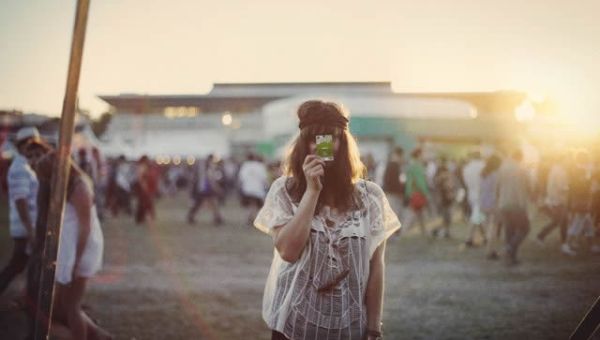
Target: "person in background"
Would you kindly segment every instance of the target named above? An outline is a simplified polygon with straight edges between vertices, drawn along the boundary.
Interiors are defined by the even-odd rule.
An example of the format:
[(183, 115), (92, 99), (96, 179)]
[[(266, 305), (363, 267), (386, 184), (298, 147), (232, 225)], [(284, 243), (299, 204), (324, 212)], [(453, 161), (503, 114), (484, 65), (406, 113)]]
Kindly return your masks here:
[(372, 179), (376, 177), (376, 172), (377, 164), (374, 157), (372, 153), (368, 153), (362, 158), (367, 170), (367, 178)]
[[(82, 305), (88, 282), (102, 267), (104, 244), (104, 239), (94, 203), (94, 192), (92, 180), (70, 159), (71, 166), (67, 185), (65, 207), (60, 235), (60, 244), (57, 255), (55, 274), (56, 288), (54, 297), (53, 314), (53, 322), (59, 322), (65, 324), (69, 329), (73, 339), (99, 339), (103, 340), (112, 339), (111, 335), (95, 323), (82, 309)], [(50, 189), (53, 167), (56, 160), (56, 152), (50, 145), (37, 141), (30, 141), (25, 147), (24, 154), (32, 165), (40, 179), (40, 190), (38, 201), (40, 212), (45, 212), (38, 216), (36, 236), (37, 240), (33, 258), (40, 264), (44, 245), (50, 200)], [(37, 306), (35, 297), (32, 305)], [(29, 273), (28, 278), (36, 275)], [(34, 289), (27, 290), (35, 292)]]
[(219, 170), (215, 161), (215, 156), (210, 153), (206, 160), (198, 162), (194, 171), (192, 181), (192, 191), (191, 195), (194, 203), (188, 212), (187, 219), (189, 224), (195, 224), (195, 216), (197, 212), (201, 207), (203, 203), (206, 203), (213, 212), (213, 221), (215, 226), (219, 226), (223, 224), (223, 219), (221, 215), (218, 200), (219, 194), (222, 190), (219, 184), (220, 175)]
[(31, 248), (35, 242), (35, 223), (37, 216), (37, 197), (39, 184), (37, 176), (24, 156), (24, 147), (28, 142), (40, 140), (40, 136), (38, 130), (34, 127), (26, 127), (19, 130), (17, 134), (15, 143), (18, 153), (15, 153), (13, 160), (9, 168), (7, 178), (8, 183), (10, 235), (13, 240), (13, 251), (10, 259), (8, 263), (0, 273), (0, 294), (2, 294), (16, 276), (24, 270), (27, 265), (29, 258), (28, 248)]
[(135, 191), (137, 198), (137, 206), (135, 220), (137, 224), (145, 223), (148, 217), (152, 222), (155, 218), (155, 213), (154, 200), (157, 188), (155, 175), (153, 174), (152, 163), (148, 157), (144, 155), (137, 161)]
[(431, 204), (428, 205), (430, 216), (434, 217), (441, 213), (438, 210), (438, 206), (437, 202), (439, 202), (438, 191), (435, 185), (435, 176), (437, 172), (438, 166), (438, 161), (435, 157), (431, 156), (425, 163), (425, 171), (429, 193), (430, 193)]
[(405, 179), (402, 175), (402, 170), (404, 151), (400, 146), (394, 148), (393, 152), (389, 155), (389, 159), (386, 165), (383, 177), (383, 183), (382, 187), (395, 214), (402, 220), (403, 216), (404, 197), (405, 185)]
[(588, 152), (584, 150), (579, 150), (575, 155), (574, 163), (570, 171), (568, 199), (569, 199), (568, 208), (570, 216), (570, 223), (568, 228), (566, 241), (562, 244), (561, 249), (563, 253), (574, 257), (577, 253), (576, 249), (579, 247), (584, 236), (591, 236), (592, 229), (592, 213), (591, 209), (592, 205), (592, 169)]
[(78, 151), (77, 163), (80, 168), (93, 180), (95, 180), (96, 176), (96, 170), (97, 170), (93, 165), (92, 160), (88, 157), (88, 153), (85, 147), (81, 147)]
[[(275, 180), (255, 221), (255, 227), (273, 237), (273, 259), (263, 298), (263, 318), (272, 331), (271, 339), (368, 340), (381, 339), (385, 273), (385, 241), (400, 227), (400, 223), (390, 207), (382, 189), (373, 182), (363, 180), (364, 170), (355, 141), (348, 131), (348, 114), (337, 104), (315, 100), (301, 104), (298, 111), (300, 133), (295, 139), (286, 162), (285, 175)], [(316, 135), (329, 134), (334, 136), (333, 147), (334, 160), (327, 163), (316, 155)]]
[(446, 158), (441, 156), (439, 166), (434, 177), (434, 186), (437, 192), (437, 200), (438, 210), (442, 218), (442, 225), (432, 230), (432, 236), (436, 237), (440, 235), (446, 238), (451, 238), (450, 229), (452, 218), (452, 206), (455, 199), (456, 191), (452, 173), (448, 167)]
[(268, 172), (264, 163), (260, 161), (254, 153), (250, 152), (247, 156), (247, 160), (241, 165), (239, 172), (239, 180), (241, 192), (242, 204), (244, 207), (248, 208), (248, 214), (247, 223), (251, 227), (258, 211), (262, 207), (266, 193), (266, 190), (269, 184), (268, 179)]
[(218, 203), (220, 206), (224, 206), (227, 196), (228, 192), (228, 183), (225, 171), (225, 164), (224, 159), (220, 158), (216, 160), (214, 170), (215, 168), (216, 183), (217, 181), (218, 187), (222, 189), (217, 193)]
[(416, 219), (418, 222), (423, 236), (428, 236), (425, 224), (424, 215), (424, 210), (431, 201), (424, 166), (422, 160), (422, 149), (418, 148), (411, 153), (411, 159), (406, 172), (406, 178), (405, 197), (408, 201), (409, 208), (406, 213), (404, 230), (409, 231)]
[(98, 148), (94, 146), (92, 149), (92, 163), (94, 170), (95, 176), (93, 177), (95, 193), (95, 203), (100, 221), (103, 221), (104, 217), (104, 208), (106, 201), (106, 196), (108, 181), (107, 171), (105, 162)]
[(519, 263), (517, 256), (519, 247), (529, 231), (530, 227), (527, 208), (528, 210), (529, 195), (528, 190), (530, 187), (528, 182), (529, 177), (527, 172), (521, 164), (523, 155), (520, 149), (516, 149), (509, 158), (505, 159), (499, 171), (498, 178), (498, 192), (497, 205), (500, 216), (505, 232), (506, 254), (506, 264), (511, 266)]
[(463, 219), (465, 221), (468, 223), (471, 215), (471, 209), (468, 197), (468, 193), (463, 175), (463, 170), (467, 163), (466, 159), (461, 159), (456, 163), (455, 173), (459, 186), (457, 193), (457, 202), (459, 202), (462, 213)]
[(226, 195), (233, 193), (238, 193), (238, 176), (240, 165), (233, 157), (229, 157), (228, 159), (224, 160), (223, 174), (225, 181), (225, 187)]
[(131, 200), (131, 188), (129, 170), (129, 166), (126, 162), (125, 156), (121, 155), (115, 160), (109, 180), (110, 203), (111, 211), (113, 216), (118, 216), (121, 209), (123, 209), (127, 215), (132, 215)]
[(483, 223), (485, 219), (480, 206), (481, 178), (482, 171), (485, 166), (485, 162), (483, 161), (479, 152), (473, 152), (470, 157), (470, 161), (465, 166), (462, 171), (467, 193), (467, 197), (471, 213), (469, 220), (470, 230), (469, 235), (465, 243), (466, 247), (471, 247), (475, 245), (475, 236), (477, 231), (479, 231), (482, 238), (486, 243), (486, 233), (483, 227)]
[(544, 206), (544, 210), (550, 219), (549, 223), (537, 234), (535, 241), (542, 245), (549, 232), (550, 234), (554, 229), (559, 228), (560, 232), (561, 248), (568, 253), (572, 253), (568, 245), (565, 245), (567, 237), (567, 208), (569, 189), (569, 180), (567, 171), (563, 165), (566, 159), (563, 154), (552, 156), (552, 160), (546, 181), (546, 188), (542, 191), (545, 192)]
[(484, 218), (482, 225), (482, 229), (487, 230), (487, 258), (494, 261), (500, 257), (496, 248), (496, 244), (501, 234), (501, 225), (499, 221), (497, 209), (498, 172), (502, 162), (499, 156), (494, 154), (487, 159), (484, 167), (481, 172), (481, 178), (479, 200), (479, 205)]

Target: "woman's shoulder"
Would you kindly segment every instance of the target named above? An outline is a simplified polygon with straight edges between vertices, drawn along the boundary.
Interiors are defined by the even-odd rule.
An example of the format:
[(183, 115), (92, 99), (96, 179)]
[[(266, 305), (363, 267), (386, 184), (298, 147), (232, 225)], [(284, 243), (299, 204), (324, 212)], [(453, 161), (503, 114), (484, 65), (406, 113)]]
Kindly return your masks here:
[(274, 180), (271, 185), (272, 188), (276, 188), (285, 187), (286, 184), (289, 178), (288, 176), (282, 175)]
[(287, 188), (289, 181), (292, 178), (284, 175), (279, 177), (272, 182), (270, 187), (270, 191), (275, 192), (277, 192), (282, 191), (287, 192)]
[(364, 180), (360, 179), (356, 184), (356, 186), (359, 191), (363, 192), (369, 197), (373, 197), (380, 198), (384, 196), (384, 192), (380, 186), (376, 183), (372, 181), (368, 180)]

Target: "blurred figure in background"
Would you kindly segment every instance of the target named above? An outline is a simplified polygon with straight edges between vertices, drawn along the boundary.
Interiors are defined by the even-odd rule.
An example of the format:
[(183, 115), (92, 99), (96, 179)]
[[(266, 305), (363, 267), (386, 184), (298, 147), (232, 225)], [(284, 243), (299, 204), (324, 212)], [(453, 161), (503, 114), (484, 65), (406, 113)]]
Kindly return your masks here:
[(558, 227), (560, 231), (561, 248), (566, 250), (568, 253), (572, 253), (567, 245), (561, 246), (566, 243), (567, 233), (567, 209), (569, 186), (568, 174), (563, 164), (566, 159), (562, 154), (553, 156), (546, 182), (546, 187), (543, 191), (545, 192), (544, 210), (550, 219), (549, 223), (537, 234), (536, 241), (542, 245), (548, 234)]
[(485, 162), (482, 160), (479, 152), (473, 152), (470, 156), (470, 160), (465, 166), (462, 171), (467, 194), (468, 203), (470, 207), (471, 214), (469, 220), (470, 230), (469, 235), (464, 244), (468, 247), (474, 246), (476, 232), (479, 231), (482, 238), (486, 243), (486, 234), (483, 228), (484, 217), (480, 205), (481, 177), (482, 171), (485, 166)]
[(467, 162), (466, 160), (460, 159), (457, 163), (455, 170), (455, 174), (457, 179), (458, 185), (457, 198), (457, 202), (459, 202), (463, 217), (463, 220), (468, 223), (471, 215), (471, 209), (468, 198), (468, 194), (465, 182), (463, 175), (463, 170)]
[(118, 216), (121, 209), (123, 209), (127, 215), (132, 215), (131, 201), (130, 197), (131, 193), (131, 186), (129, 178), (129, 167), (126, 163), (125, 156), (121, 155), (115, 162), (109, 179), (110, 203), (111, 212), (113, 216)]
[(10, 259), (8, 263), (0, 273), (0, 294), (2, 294), (16, 276), (24, 270), (29, 259), (29, 251), (35, 242), (35, 223), (37, 216), (37, 198), (39, 183), (36, 174), (24, 156), (25, 146), (28, 142), (41, 140), (38, 130), (33, 127), (25, 127), (18, 131), (15, 144), (18, 152), (14, 156), (7, 175), (9, 200), (9, 213), (10, 235), (13, 240), (13, 251)]
[(436, 237), (439, 235), (447, 238), (451, 238), (450, 229), (452, 218), (452, 207), (455, 197), (456, 190), (452, 173), (448, 167), (446, 157), (440, 157), (440, 164), (436, 171), (434, 178), (434, 186), (437, 192), (437, 198), (436, 203), (438, 207), (438, 211), (442, 218), (442, 225), (432, 230), (432, 236)]
[(214, 174), (218, 185), (221, 190), (217, 192), (218, 202), (220, 206), (223, 206), (229, 192), (229, 188), (228, 187), (229, 183), (226, 176), (225, 169), (225, 164), (224, 159), (220, 158), (214, 161), (215, 166), (214, 168), (215, 174)]
[(497, 209), (498, 172), (502, 162), (499, 156), (495, 155), (491, 155), (486, 161), (485, 165), (481, 172), (481, 178), (479, 200), (480, 208), (484, 218), (482, 225), (482, 229), (487, 231), (487, 258), (494, 261), (500, 257), (496, 248), (496, 242), (501, 234), (501, 225), (499, 221)]
[(395, 147), (393, 151), (389, 156), (389, 159), (385, 167), (382, 183), (382, 187), (394, 212), (401, 222), (403, 219), (404, 194), (405, 188), (405, 179), (402, 175), (402, 171), (404, 151), (401, 147)]
[(215, 226), (223, 225), (223, 223), (218, 202), (218, 197), (222, 190), (219, 184), (220, 175), (219, 170), (215, 161), (215, 156), (210, 154), (205, 161), (198, 161), (192, 177), (192, 191), (191, 195), (193, 200), (193, 204), (188, 213), (187, 219), (189, 224), (195, 224), (195, 216), (197, 212), (201, 207), (203, 203), (206, 203), (213, 212), (213, 221)]
[(157, 181), (158, 179), (152, 168), (152, 163), (148, 157), (144, 154), (137, 162), (136, 174), (135, 193), (137, 197), (137, 206), (135, 220), (137, 224), (145, 223), (148, 217), (151, 221), (155, 220), (155, 213), (154, 200), (157, 188)]
[(93, 165), (91, 160), (88, 156), (88, 153), (85, 147), (81, 147), (78, 151), (77, 156), (77, 163), (78, 165), (92, 180), (96, 178), (96, 170)]
[(375, 179), (376, 173), (377, 164), (374, 157), (372, 153), (367, 153), (366, 155), (362, 157), (364, 165), (366, 166), (367, 174), (367, 178), (371, 179)]
[(239, 172), (239, 181), (241, 192), (241, 199), (242, 205), (248, 209), (247, 225), (252, 226), (257, 213), (263, 204), (266, 193), (266, 190), (269, 184), (268, 179), (268, 172), (265, 164), (259, 160), (255, 154), (251, 152), (247, 154), (247, 159), (241, 166)]
[(238, 189), (238, 174), (240, 166), (235, 159), (230, 157), (224, 161), (223, 171), (223, 175), (225, 180), (225, 195), (229, 195), (232, 193), (236, 193)]
[(569, 207), (570, 221), (566, 241), (561, 247), (562, 252), (572, 256), (576, 255), (576, 249), (579, 247), (583, 237), (592, 235), (593, 226), (591, 209), (592, 203), (592, 168), (589, 155), (587, 151), (581, 150), (576, 153), (570, 175), (568, 196), (569, 200)]
[(93, 177), (95, 193), (95, 202), (98, 216), (101, 221), (104, 219), (104, 210), (106, 194), (107, 187), (108, 183), (106, 164), (98, 148), (94, 146), (92, 149), (92, 164), (95, 171), (95, 176)]
[(523, 154), (519, 148), (512, 153), (511, 157), (506, 159), (503, 163), (499, 171), (498, 178), (498, 199), (497, 206), (505, 232), (506, 252), (506, 261), (507, 265), (514, 265), (518, 264), (517, 254), (519, 247), (529, 231), (530, 225), (527, 211), (529, 199), (528, 189), (530, 188), (528, 181), (528, 173), (521, 165)]
[[(112, 339), (111, 335), (99, 326), (81, 309), (88, 282), (101, 268), (103, 260), (104, 239), (94, 203), (94, 193), (92, 180), (71, 160), (71, 167), (67, 185), (65, 208), (60, 233), (60, 245), (58, 249), (55, 274), (56, 287), (53, 310), (53, 320), (67, 325), (74, 339)], [(56, 151), (48, 144), (32, 141), (25, 146), (25, 152), (26, 156), (32, 164), (40, 180), (40, 196), (38, 200), (40, 207), (40, 212), (45, 212), (38, 221), (37, 240), (38, 244), (34, 252), (34, 261), (40, 263), (45, 239), (47, 214), (50, 203), (50, 189), (53, 167), (56, 157)]]
[(422, 150), (418, 148), (411, 153), (412, 158), (408, 166), (406, 174), (406, 181), (405, 196), (408, 201), (409, 209), (407, 209), (405, 220), (405, 227), (400, 230), (409, 231), (416, 219), (418, 222), (423, 236), (428, 236), (425, 224), (424, 215), (424, 210), (431, 201), (428, 186), (425, 170), (422, 160)]

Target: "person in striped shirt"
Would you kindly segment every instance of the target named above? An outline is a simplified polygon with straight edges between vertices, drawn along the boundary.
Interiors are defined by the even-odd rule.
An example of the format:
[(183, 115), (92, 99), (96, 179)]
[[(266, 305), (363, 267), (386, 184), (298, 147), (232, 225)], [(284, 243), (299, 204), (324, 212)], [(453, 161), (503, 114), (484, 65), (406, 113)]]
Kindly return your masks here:
[(37, 196), (39, 183), (36, 175), (30, 166), (26, 158), (21, 154), (23, 146), (32, 140), (39, 140), (40, 136), (38, 130), (33, 127), (26, 127), (19, 130), (17, 134), (15, 145), (19, 153), (15, 154), (7, 175), (9, 198), (9, 210), (10, 234), (14, 242), (13, 252), (9, 261), (0, 274), (0, 294), (2, 294), (10, 284), (15, 277), (25, 269), (29, 259), (29, 250), (33, 245), (35, 234), (34, 227), (37, 216)]

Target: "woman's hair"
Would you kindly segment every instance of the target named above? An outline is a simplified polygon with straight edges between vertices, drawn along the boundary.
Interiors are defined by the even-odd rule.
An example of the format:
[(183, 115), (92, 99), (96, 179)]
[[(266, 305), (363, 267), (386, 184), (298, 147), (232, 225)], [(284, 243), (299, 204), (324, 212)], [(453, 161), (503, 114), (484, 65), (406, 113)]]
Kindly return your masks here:
[(501, 163), (501, 159), (496, 155), (491, 155), (487, 160), (485, 165), (481, 172), (481, 177), (484, 178), (486, 177), (495, 171), (500, 167)]
[(355, 189), (354, 185), (359, 179), (364, 177), (365, 167), (361, 161), (360, 156), (356, 142), (347, 129), (348, 113), (335, 103), (318, 100), (313, 100), (302, 103), (298, 109), (297, 114), (300, 121), (300, 131), (289, 146), (286, 158), (283, 165), (284, 174), (291, 177), (286, 184), (287, 191), (295, 202), (299, 202), (306, 189), (307, 185), (303, 169), (304, 160), (310, 153), (310, 144), (315, 141), (316, 135), (330, 134), (339, 139), (339, 148), (335, 154), (332, 162), (325, 167), (325, 174), (322, 179), (323, 188), (318, 198), (316, 214), (325, 203), (333, 206), (341, 211), (348, 211), (356, 206)]

